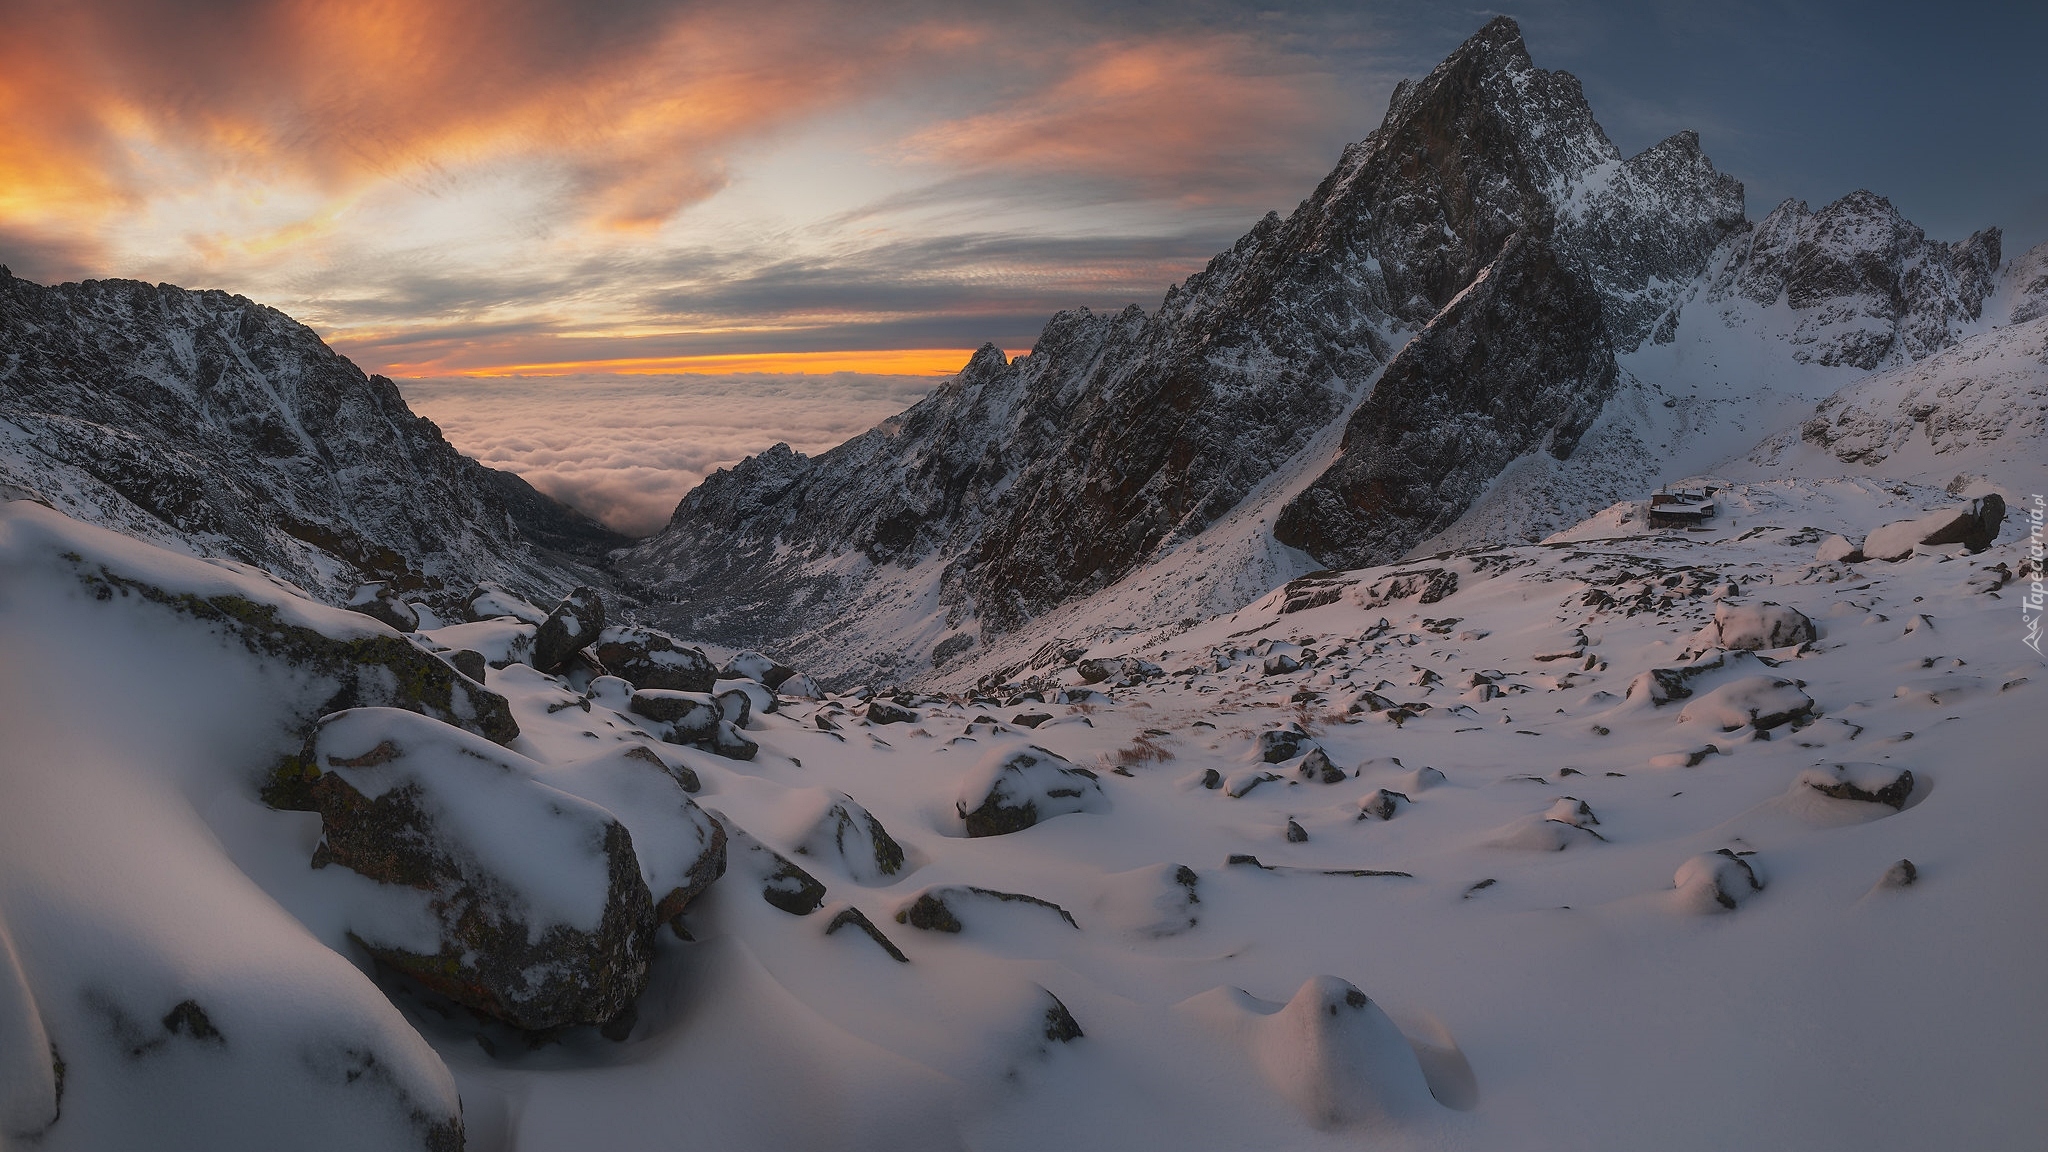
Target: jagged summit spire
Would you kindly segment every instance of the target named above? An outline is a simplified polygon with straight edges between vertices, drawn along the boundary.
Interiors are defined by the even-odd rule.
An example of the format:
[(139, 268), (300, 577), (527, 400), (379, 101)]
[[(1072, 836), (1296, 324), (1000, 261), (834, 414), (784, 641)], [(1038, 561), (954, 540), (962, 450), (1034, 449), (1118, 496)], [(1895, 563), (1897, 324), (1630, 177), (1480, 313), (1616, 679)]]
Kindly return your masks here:
[(1530, 58), (1518, 24), (1511, 16), (1501, 15), (1494, 18), (1460, 45), (1439, 68), (1473, 56), (1529, 63)]

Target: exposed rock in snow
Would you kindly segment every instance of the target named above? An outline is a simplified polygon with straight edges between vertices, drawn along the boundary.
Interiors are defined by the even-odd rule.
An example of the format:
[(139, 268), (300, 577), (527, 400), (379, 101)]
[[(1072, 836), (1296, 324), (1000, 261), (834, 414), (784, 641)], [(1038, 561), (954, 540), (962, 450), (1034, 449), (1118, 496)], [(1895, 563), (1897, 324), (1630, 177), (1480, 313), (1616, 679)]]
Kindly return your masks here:
[(711, 691), (718, 677), (712, 663), (699, 648), (680, 644), (672, 637), (654, 630), (628, 625), (614, 625), (603, 630), (595, 644), (594, 654), (608, 671), (629, 681), (637, 688), (703, 693)]
[(1716, 852), (1697, 855), (1684, 862), (1675, 873), (1674, 882), (1682, 907), (1697, 912), (1731, 911), (1764, 887), (1748, 859), (1726, 848)]
[(1043, 909), (1053, 913), (1071, 928), (1079, 927), (1073, 916), (1058, 905), (1034, 896), (970, 886), (939, 886), (924, 890), (901, 907), (895, 914), (896, 921), (921, 930), (959, 934), (976, 916), (967, 909), (1030, 908)]
[(1796, 609), (1773, 603), (1739, 604), (1724, 601), (1715, 606), (1713, 623), (1700, 633), (1700, 642), (1705, 646), (1736, 650), (1772, 649), (1813, 642), (1817, 636), (1812, 621)]
[(696, 775), (685, 767), (672, 766), (648, 746), (634, 744), (584, 760), (536, 769), (533, 776), (544, 784), (602, 807), (619, 821), (631, 835), (633, 850), (654, 903), (655, 922), (671, 923), (725, 871), (727, 858), (725, 829), (690, 799)]
[(1023, 748), (1012, 747), (993, 750), (962, 779), (956, 794), (955, 809), (969, 837), (997, 836), (1021, 831), (1051, 817), (1071, 813), (1103, 811), (1108, 804), (1096, 775), (1037, 745)]
[(1679, 719), (1709, 725), (1721, 731), (1731, 731), (1750, 726), (1762, 731), (1812, 718), (1814, 703), (1794, 681), (1767, 675), (1754, 675), (1732, 680), (1690, 701), (1681, 711)]
[(1917, 548), (1962, 545), (1974, 552), (1982, 552), (1996, 537), (2004, 519), (2005, 507), (2003, 498), (1993, 493), (1962, 507), (1943, 510), (1907, 520), (1894, 522), (1873, 530), (1864, 540), (1863, 551), (1868, 559), (1894, 561), (1911, 557)]
[[(321, 814), (322, 837), (312, 866), (341, 865), (390, 890), (391, 916), (351, 926), (352, 933), (377, 960), (457, 1002), (525, 1030), (542, 1031), (575, 1024), (604, 1024), (630, 1010), (648, 978), (655, 910), (627, 827), (606, 809), (538, 781), (534, 762), (436, 721), (394, 709), (358, 708), (324, 718), (300, 760), (304, 806)], [(570, 770), (564, 778), (615, 797), (639, 790), (626, 781)], [(672, 796), (662, 801), (674, 813), (693, 813), (694, 807), (663, 771), (656, 770)], [(652, 830), (675, 821), (656, 806), (635, 813)], [(675, 869), (663, 844), (662, 879)]]
[(1887, 805), (1896, 810), (1903, 809), (1914, 791), (1915, 779), (1911, 770), (1900, 767), (1865, 763), (1838, 763), (1809, 769), (1800, 775), (1796, 785), (1839, 799)]
[(556, 606), (539, 626), (533, 642), (533, 665), (542, 672), (553, 673), (563, 671), (574, 654), (597, 641), (605, 630), (606, 616), (602, 597), (588, 586), (576, 588)]

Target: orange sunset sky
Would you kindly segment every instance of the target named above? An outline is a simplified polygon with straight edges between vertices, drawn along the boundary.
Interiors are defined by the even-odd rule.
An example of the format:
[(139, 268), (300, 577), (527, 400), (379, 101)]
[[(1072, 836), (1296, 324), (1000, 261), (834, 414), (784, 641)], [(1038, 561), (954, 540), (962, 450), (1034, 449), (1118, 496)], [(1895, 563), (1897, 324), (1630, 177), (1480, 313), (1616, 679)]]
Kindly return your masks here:
[[(585, 372), (952, 372), (984, 340), (1022, 351), (1058, 307), (1155, 306), (1165, 286), (1195, 270), (1269, 208), (1287, 211), (1380, 116), (1395, 80), (1423, 73), (1494, 10), (1442, 4), (841, 3), (632, 0), (0, 0), (0, 262), (32, 280), (119, 276), (238, 291), (307, 322), (367, 368), (400, 377)], [(1822, 202), (1861, 184), (1879, 188), (1938, 236), (2001, 222), (2017, 240), (2048, 229), (2048, 205), (2007, 142), (1975, 179), (1970, 140), (1913, 129), (1954, 76), (1981, 74), (1998, 43), (1953, 20), (1955, 46), (1824, 6), (1771, 15), (1803, 57), (1789, 68), (1740, 3), (1717, 15), (1679, 4), (1544, 4), (1515, 8), (1539, 65), (1577, 71), (1610, 134), (1628, 151), (1693, 126), (1719, 164), (1750, 184), (1752, 213), (1788, 194)]]

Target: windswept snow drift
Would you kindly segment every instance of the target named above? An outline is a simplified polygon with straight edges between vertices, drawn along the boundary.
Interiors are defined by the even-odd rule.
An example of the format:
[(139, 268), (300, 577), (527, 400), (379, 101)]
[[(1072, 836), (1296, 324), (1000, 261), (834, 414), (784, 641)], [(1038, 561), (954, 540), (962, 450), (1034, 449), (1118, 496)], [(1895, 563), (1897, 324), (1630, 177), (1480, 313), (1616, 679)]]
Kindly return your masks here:
[[(519, 724), (509, 752), (452, 729), (448, 740), (565, 786), (644, 746), (731, 829), (734, 864), (655, 939), (651, 975), (621, 1041), (571, 1027), (535, 1045), (369, 970), (349, 926), (430, 933), (428, 914), (345, 867), (311, 868), (320, 819), (257, 801), (265, 771), (295, 747), (323, 688), (157, 601), (96, 594), (80, 571), (105, 569), (172, 592), (238, 593), (311, 628), (383, 635), (383, 625), (305, 601), (272, 581), (143, 546), (21, 502), (0, 510), (0, 706), (10, 738), (0, 745), (0, 1117), (35, 1148), (446, 1147), (459, 1114), (471, 1148), (1048, 1148), (1436, 1147), (1619, 1148), (2024, 1146), (2048, 1121), (2033, 1082), (2048, 1056), (2040, 922), (2013, 903), (2048, 880), (2048, 850), (2034, 825), (2048, 798), (2031, 750), (2046, 674), (2019, 638), (2013, 533), (1979, 556), (1949, 548), (1894, 564), (1815, 563), (1821, 538), (1907, 513), (1890, 490), (1778, 484), (1730, 493), (1741, 528), (1493, 548), (1297, 582), (1234, 614), (1056, 660), (1030, 695), (901, 697), (899, 723), (853, 699), (781, 696), (775, 713), (749, 708), (750, 761), (659, 741), (612, 677), (574, 686), (516, 662), (486, 673)], [(962, 804), (995, 794), (1055, 800), (993, 835), (963, 836)], [(631, 793), (573, 789), (647, 838), (660, 835)], [(1785, 647), (1727, 652), (1700, 644), (1766, 617)], [(641, 866), (663, 888), (687, 862), (650, 844)], [(452, 648), (464, 624), (422, 635)]]

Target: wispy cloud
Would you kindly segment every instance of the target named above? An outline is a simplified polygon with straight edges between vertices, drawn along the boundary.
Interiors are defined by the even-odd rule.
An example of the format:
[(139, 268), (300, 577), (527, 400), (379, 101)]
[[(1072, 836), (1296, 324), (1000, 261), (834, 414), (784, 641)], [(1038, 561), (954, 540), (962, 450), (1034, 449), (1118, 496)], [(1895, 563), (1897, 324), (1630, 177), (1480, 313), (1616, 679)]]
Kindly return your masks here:
[(1304, 53), (1188, 9), (1107, 9), (1053, 0), (975, 10), (947, 4), (852, 5), (815, 0), (641, 0), (601, 5), (555, 0), (0, 0), (0, 258), (35, 279), (121, 275), (235, 289), (306, 318), (373, 369), (425, 372), (503, 365), (785, 351), (971, 348), (988, 339), (1020, 347), (1057, 307), (1151, 302), (1266, 208), (1284, 205), (1355, 130), (1332, 99), (1330, 72)]

